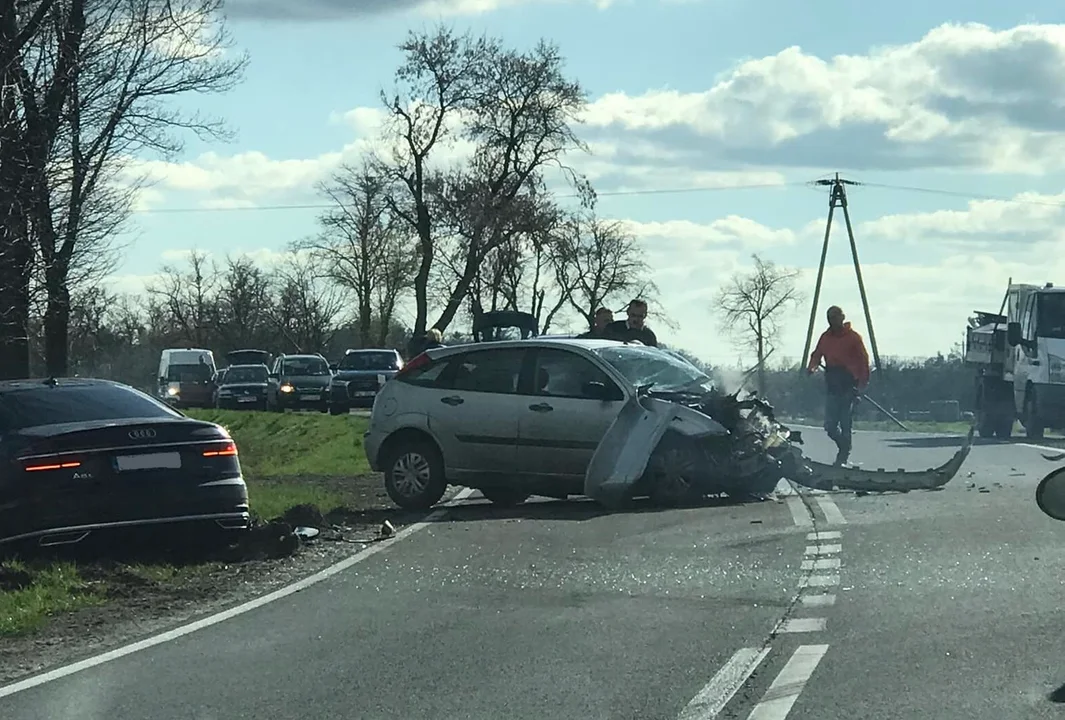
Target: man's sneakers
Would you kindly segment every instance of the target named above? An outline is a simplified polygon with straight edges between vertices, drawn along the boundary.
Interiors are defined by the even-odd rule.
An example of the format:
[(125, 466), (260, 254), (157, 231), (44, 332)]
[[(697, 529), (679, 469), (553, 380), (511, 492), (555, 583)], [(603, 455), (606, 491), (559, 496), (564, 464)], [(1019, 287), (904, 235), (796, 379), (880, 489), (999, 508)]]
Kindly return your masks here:
[(845, 451), (841, 449), (838, 452), (835, 460), (833, 465), (838, 466), (844, 466), (847, 462), (849, 458), (849, 451)]

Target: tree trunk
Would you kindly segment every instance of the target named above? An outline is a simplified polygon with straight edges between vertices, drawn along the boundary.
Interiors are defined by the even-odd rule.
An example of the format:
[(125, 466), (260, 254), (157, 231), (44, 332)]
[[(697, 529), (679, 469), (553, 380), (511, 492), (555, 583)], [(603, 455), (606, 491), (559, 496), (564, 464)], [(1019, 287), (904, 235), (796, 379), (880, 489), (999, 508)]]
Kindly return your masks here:
[(46, 370), (48, 377), (65, 377), (69, 371), (69, 346), (70, 296), (66, 280), (66, 269), (55, 263), (46, 270), (45, 284), (47, 295), (47, 300), (44, 321), (44, 338)]

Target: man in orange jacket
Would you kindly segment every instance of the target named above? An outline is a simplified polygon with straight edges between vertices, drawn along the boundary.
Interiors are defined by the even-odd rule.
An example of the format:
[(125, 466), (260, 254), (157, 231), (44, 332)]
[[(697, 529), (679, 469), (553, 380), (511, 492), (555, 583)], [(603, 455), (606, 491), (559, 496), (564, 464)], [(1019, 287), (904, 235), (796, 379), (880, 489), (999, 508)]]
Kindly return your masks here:
[(819, 368), (823, 359), (825, 363), (826, 397), (824, 421), (824, 430), (837, 445), (838, 451), (835, 464), (841, 465), (847, 462), (852, 446), (852, 430), (853, 408), (870, 377), (869, 357), (862, 338), (851, 326), (840, 307), (832, 306), (827, 311), (828, 329), (821, 335), (809, 361), (807, 371), (810, 375)]

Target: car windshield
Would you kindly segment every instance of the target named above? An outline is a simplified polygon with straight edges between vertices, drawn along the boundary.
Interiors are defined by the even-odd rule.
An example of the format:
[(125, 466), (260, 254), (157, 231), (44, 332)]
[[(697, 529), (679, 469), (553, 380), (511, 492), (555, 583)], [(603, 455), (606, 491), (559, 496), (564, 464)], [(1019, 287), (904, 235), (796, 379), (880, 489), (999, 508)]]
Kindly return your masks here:
[(346, 354), (337, 367), (341, 370), (369, 371), (376, 370), (395, 370), (400, 369), (395, 352), (355, 352)]
[(171, 364), (168, 369), (167, 380), (170, 382), (203, 382), (208, 381), (212, 378), (213, 372), (212, 368), (206, 363), (198, 363), (194, 364)]
[(164, 404), (132, 389), (110, 385), (26, 388), (0, 394), (0, 427), (4, 432), (45, 425), (82, 422), (116, 420), (131, 418), (160, 418), (181, 417), (181, 415)]
[(224, 382), (228, 384), (233, 383), (266, 383), (268, 378), (268, 369), (263, 365), (262, 367), (235, 367), (228, 369), (224, 378)]
[(713, 383), (711, 378), (686, 361), (665, 352), (652, 348), (640, 346), (612, 346), (597, 348), (593, 351), (616, 369), (635, 387), (653, 385), (655, 390), (670, 391), (695, 388), (701, 385), (709, 386)]
[(329, 366), (324, 359), (311, 357), (312, 358), (294, 358), (283, 360), (282, 371), (283, 375), (298, 376), (310, 376), (329, 375)]

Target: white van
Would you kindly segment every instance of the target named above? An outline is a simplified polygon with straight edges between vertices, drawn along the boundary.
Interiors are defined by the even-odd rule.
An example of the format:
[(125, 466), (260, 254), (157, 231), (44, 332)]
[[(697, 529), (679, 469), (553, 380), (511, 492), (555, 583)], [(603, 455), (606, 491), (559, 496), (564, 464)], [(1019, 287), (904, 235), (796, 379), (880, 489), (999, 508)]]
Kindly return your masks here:
[(158, 396), (165, 401), (179, 407), (213, 407), (213, 380), (217, 369), (212, 351), (198, 348), (183, 348), (181, 349), (164, 349), (161, 353), (158, 374)]

